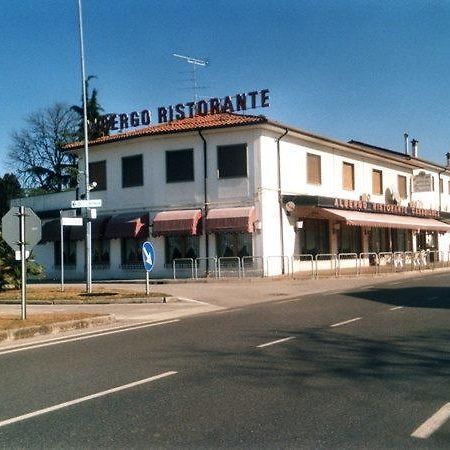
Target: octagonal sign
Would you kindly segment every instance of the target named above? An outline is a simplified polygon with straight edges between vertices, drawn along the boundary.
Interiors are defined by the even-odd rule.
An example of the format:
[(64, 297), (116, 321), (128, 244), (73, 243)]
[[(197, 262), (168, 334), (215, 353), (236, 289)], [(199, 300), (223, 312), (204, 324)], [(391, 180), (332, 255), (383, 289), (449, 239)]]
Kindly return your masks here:
[[(5, 241), (13, 250), (18, 251), (20, 250), (20, 207), (13, 207), (2, 217), (2, 237)], [(25, 214), (25, 250), (29, 251), (41, 240), (42, 232), (41, 221), (31, 208), (27, 207), (24, 208)]]

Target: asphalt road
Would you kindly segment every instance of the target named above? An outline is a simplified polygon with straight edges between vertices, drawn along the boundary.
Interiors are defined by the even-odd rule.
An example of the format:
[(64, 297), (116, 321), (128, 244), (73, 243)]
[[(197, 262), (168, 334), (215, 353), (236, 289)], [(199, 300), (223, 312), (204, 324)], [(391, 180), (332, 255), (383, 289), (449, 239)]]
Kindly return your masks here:
[[(309, 449), (450, 448), (450, 421), (446, 421), (450, 399), (450, 286), (448, 274), (436, 274), (348, 292), (317, 294), (301, 298), (215, 312), (199, 316), (102, 334), (94, 333), (80, 340), (57, 340), (47, 346), (0, 352), (0, 448), (8, 448), (305, 448)], [(416, 430), (443, 407), (443, 414), (433, 418), (435, 426), (426, 423), (422, 429)], [(432, 432), (428, 438), (410, 436), (415, 432), (422, 435)]]

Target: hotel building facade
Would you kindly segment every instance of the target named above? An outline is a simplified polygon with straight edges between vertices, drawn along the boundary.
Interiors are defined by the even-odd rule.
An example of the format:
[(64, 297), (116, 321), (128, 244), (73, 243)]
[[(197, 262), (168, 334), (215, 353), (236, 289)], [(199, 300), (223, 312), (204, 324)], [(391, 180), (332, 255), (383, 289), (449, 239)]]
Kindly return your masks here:
[[(265, 276), (284, 274), (296, 270), (293, 261), (297, 255), (333, 255), (429, 251), (440, 252), (440, 258), (449, 259), (450, 231), (450, 167), (426, 161), (413, 154), (397, 152), (354, 141), (342, 142), (308, 132), (258, 116), (219, 113), (192, 117), (103, 137), (89, 143), (90, 180), (97, 182), (89, 198), (103, 200), (92, 226), (93, 277), (97, 279), (142, 278), (144, 273), (141, 254), (142, 243), (147, 240), (153, 243), (157, 256), (152, 278), (169, 278), (173, 276), (173, 261), (195, 261), (202, 274), (216, 270), (217, 258), (227, 258), (230, 263), (240, 260), (243, 268), (258, 265)], [(34, 251), (36, 260), (45, 266), (48, 278), (58, 279), (60, 272), (60, 216), (68, 213), (70, 202), (76, 198), (75, 190), (14, 200), (13, 205), (23, 204), (32, 207), (43, 220), (43, 239)], [(83, 279), (85, 270), (84, 227), (64, 227), (63, 241), (66, 278)], [(84, 166), (82, 142), (68, 145), (67, 151), (78, 153), (80, 169)]]

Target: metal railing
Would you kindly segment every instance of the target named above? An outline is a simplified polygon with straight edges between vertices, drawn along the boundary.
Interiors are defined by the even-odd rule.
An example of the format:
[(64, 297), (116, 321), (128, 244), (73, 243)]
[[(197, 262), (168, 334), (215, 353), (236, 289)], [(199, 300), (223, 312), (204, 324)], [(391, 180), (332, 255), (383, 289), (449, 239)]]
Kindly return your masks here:
[(293, 277), (304, 276), (304, 277), (313, 278), (315, 274), (314, 257), (312, 254), (299, 254), (291, 256), (291, 273)]
[[(315, 277), (318, 278), (322, 275), (323, 276), (337, 276), (338, 274), (337, 254), (327, 253), (328, 254), (317, 254), (315, 257)], [(320, 265), (320, 276), (319, 273), (319, 263)], [(327, 261), (329, 261), (329, 266), (327, 262)]]
[[(177, 271), (182, 274), (183, 278), (193, 278), (191, 279), (197, 278), (196, 270), (196, 266), (193, 258), (179, 258), (173, 260), (172, 264), (173, 268), (173, 278), (176, 279), (177, 277)], [(188, 276), (190, 271), (190, 277)]]
[[(243, 278), (248, 277), (281, 276), (290, 276), (294, 278), (316, 278), (334, 276), (371, 274), (375, 275), (394, 272), (432, 270), (439, 268), (450, 267), (450, 252), (422, 250), (415, 252), (409, 251), (386, 252), (338, 253), (340, 254), (326, 253), (314, 255), (310, 254), (297, 254), (290, 257), (286, 256), (271, 256), (263, 257), (259, 256), (194, 258), (180, 258), (172, 261), (173, 278), (190, 278), (194, 279), (208, 277), (218, 278), (231, 277)], [(123, 267), (133, 271), (142, 265), (127, 265)], [(283, 265), (285, 274), (282, 274)]]

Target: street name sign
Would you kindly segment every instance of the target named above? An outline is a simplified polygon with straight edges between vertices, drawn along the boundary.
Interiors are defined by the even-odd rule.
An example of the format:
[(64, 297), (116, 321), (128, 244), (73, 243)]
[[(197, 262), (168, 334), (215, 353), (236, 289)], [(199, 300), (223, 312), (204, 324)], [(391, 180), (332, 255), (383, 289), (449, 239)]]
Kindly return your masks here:
[(142, 256), (145, 269), (149, 273), (153, 268), (155, 264), (156, 256), (155, 251), (153, 245), (149, 242), (144, 242), (142, 246)]
[[(13, 207), (2, 217), (2, 237), (9, 246), (15, 251), (20, 251), (20, 207)], [(24, 210), (25, 216), (24, 215), (25, 231), (25, 251), (31, 251), (34, 246), (41, 240), (42, 230), (41, 221), (31, 208), (25, 206)]]
[(83, 224), (83, 218), (79, 217), (61, 217), (61, 225), (66, 226), (82, 226)]
[(100, 199), (91, 199), (87, 200), (75, 200), (71, 201), (71, 208), (97, 208), (102, 207), (102, 200)]

